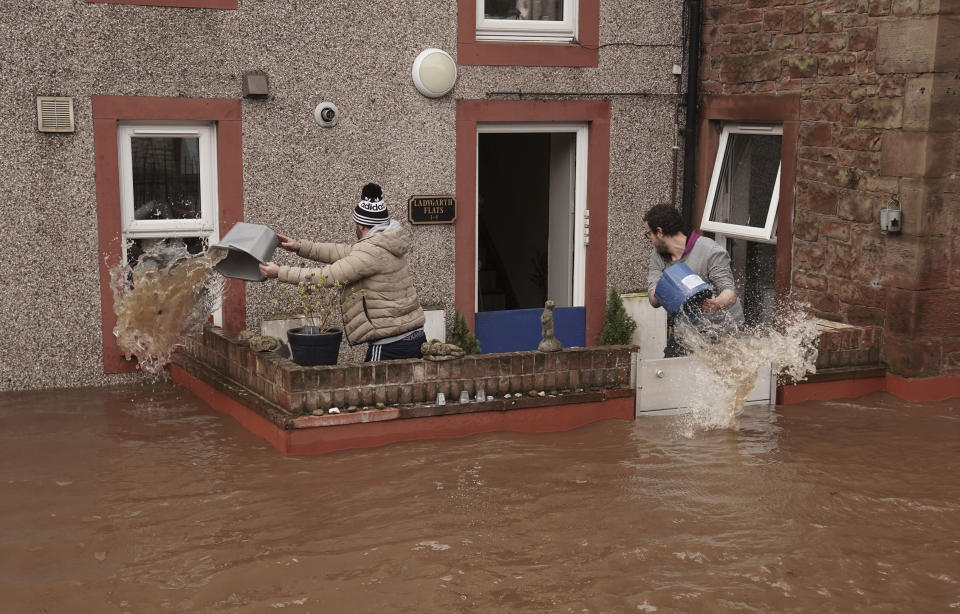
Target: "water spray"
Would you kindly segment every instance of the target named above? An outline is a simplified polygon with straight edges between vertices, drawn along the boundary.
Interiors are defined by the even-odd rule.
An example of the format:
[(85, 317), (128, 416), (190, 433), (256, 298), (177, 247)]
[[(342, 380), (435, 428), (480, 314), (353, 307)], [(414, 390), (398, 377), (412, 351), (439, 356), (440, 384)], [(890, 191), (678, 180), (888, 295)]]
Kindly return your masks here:
[(132, 267), (127, 263), (121, 263), (109, 269), (117, 323), (113, 331), (119, 347), (128, 360), (136, 356), (141, 370), (156, 374), (168, 363), (173, 352), (182, 345), (187, 337), (201, 328), (211, 314), (219, 306), (224, 286), (222, 276), (212, 274), (215, 262), (205, 255), (190, 254), (182, 242), (161, 242), (146, 250)]

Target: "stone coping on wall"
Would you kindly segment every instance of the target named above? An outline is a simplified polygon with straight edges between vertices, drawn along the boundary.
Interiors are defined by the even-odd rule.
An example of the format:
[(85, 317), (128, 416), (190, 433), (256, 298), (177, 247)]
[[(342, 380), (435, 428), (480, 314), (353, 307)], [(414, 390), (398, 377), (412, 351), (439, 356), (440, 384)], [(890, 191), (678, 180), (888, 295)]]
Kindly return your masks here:
[[(528, 352), (477, 355), (439, 362), (417, 359), (315, 367), (303, 367), (273, 352), (256, 352), (215, 326), (207, 326), (199, 337), (191, 338), (174, 359), (182, 369), (251, 409), (284, 430), (434, 416), (600, 402), (634, 394), (630, 384), (630, 356), (635, 346), (611, 346), (566, 349), (556, 353)], [(458, 403), (460, 392), (466, 390), (472, 400), (481, 387), (492, 400)], [(442, 406), (435, 403), (438, 393), (443, 392), (448, 402)], [(330, 407), (340, 409), (340, 414), (329, 414)]]

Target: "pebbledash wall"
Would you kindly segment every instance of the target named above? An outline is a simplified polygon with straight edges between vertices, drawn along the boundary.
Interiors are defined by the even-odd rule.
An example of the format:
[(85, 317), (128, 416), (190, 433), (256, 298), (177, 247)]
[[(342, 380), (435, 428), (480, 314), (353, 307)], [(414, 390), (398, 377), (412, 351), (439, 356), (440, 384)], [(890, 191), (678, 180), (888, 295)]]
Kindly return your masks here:
[[(393, 215), (404, 220), (410, 195), (458, 193), (457, 102), (530, 102), (514, 92), (539, 92), (539, 104), (581, 103), (610, 116), (601, 122), (608, 139), (605, 173), (594, 179), (594, 193), (606, 214), (606, 233), (590, 236), (603, 288), (636, 289), (644, 286), (647, 250), (637, 238), (638, 217), (652, 204), (671, 198), (676, 82), (670, 67), (682, 61), (682, 0), (583, 0), (583, 44), (551, 48), (479, 43), (469, 37), (471, 0), (331, 3), (324, 0), (120, 0), (80, 1), (41, 0), (0, 9), (4, 29), (0, 140), (0, 191), (5, 213), (0, 249), (4, 343), (0, 363), (0, 390), (97, 385), (122, 381), (124, 366), (110, 340), (110, 295), (102, 285), (103, 263), (114, 264), (119, 252), (114, 126), (122, 120), (204, 119), (219, 123), (224, 159), (219, 175), (221, 235), (238, 219), (268, 225), (285, 234), (351, 242), (350, 212), (365, 181), (381, 182)], [(416, 226), (411, 264), (423, 304), (443, 304), (451, 315), (455, 301), (456, 226)], [(460, 75), (453, 93), (440, 99), (426, 99), (412, 86), (411, 66), (418, 53), (428, 47), (441, 47), (458, 59)], [(37, 131), (37, 96), (68, 96), (74, 99), (76, 131), (65, 135)], [(247, 284), (230, 295), (231, 318), (253, 326), (270, 308), (270, 285)], [(271, 96), (260, 100), (242, 98), (242, 75), (255, 69), (268, 74)], [(343, 117), (333, 130), (316, 125), (311, 112), (323, 99), (337, 103)]]
[[(714, 159), (716, 128), (725, 120), (783, 122), (785, 142), (795, 138), (793, 150), (784, 152), (783, 173), (796, 176), (796, 189), (782, 193), (793, 207), (792, 224), (780, 225), (793, 235), (789, 281), (795, 294), (810, 302), (819, 317), (859, 325), (874, 325), (882, 329), (881, 358), (892, 373), (905, 376), (960, 375), (960, 105), (960, 3), (953, 0), (705, 0), (703, 35), (701, 149), (697, 167), (702, 191)], [(903, 232), (885, 234), (879, 227), (879, 209), (890, 206), (894, 198), (902, 209)]]

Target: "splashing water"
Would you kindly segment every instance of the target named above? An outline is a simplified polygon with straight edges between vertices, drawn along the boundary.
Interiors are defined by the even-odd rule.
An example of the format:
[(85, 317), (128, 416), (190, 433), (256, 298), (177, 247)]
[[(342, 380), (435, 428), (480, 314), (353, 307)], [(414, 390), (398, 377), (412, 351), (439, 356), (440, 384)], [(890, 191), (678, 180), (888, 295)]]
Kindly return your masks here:
[(135, 266), (123, 263), (110, 268), (111, 287), (117, 323), (113, 331), (119, 346), (127, 360), (135, 356), (142, 370), (155, 374), (159, 373), (169, 361), (174, 350), (182, 345), (185, 338), (199, 329), (219, 304), (223, 291), (223, 277), (213, 274), (213, 268), (218, 262), (205, 255), (192, 255), (181, 242), (168, 243), (161, 242), (146, 250), (138, 259)]
[(679, 424), (683, 435), (689, 437), (699, 430), (739, 428), (739, 419), (749, 395), (756, 384), (759, 370), (773, 366), (773, 375), (796, 382), (803, 381), (809, 373), (815, 373), (816, 369), (818, 331), (815, 322), (801, 305), (785, 303), (778, 308), (771, 324), (740, 332), (732, 332), (720, 325), (699, 323), (695, 326), (688, 321), (679, 321), (677, 328), (678, 339), (700, 361), (693, 373), (690, 397), (685, 404), (691, 411), (680, 417)]

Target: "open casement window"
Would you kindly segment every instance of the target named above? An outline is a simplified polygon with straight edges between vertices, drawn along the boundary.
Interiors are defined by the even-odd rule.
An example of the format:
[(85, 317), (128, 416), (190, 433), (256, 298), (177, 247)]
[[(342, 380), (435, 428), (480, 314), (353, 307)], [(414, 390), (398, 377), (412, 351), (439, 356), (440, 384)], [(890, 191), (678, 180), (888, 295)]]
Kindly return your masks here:
[(178, 239), (185, 243), (191, 253), (200, 253), (208, 240), (216, 240), (218, 228), (218, 206), (217, 202), (215, 128), (212, 124), (157, 124), (119, 124), (118, 129), (118, 150), (124, 259), (132, 265), (138, 256), (153, 243), (161, 240)]
[(577, 30), (578, 0), (476, 0), (476, 41), (561, 43), (569, 43), (577, 38)]
[(701, 230), (750, 241), (776, 243), (776, 224), (780, 185), (782, 126), (769, 124), (728, 124), (723, 127), (703, 215)]

